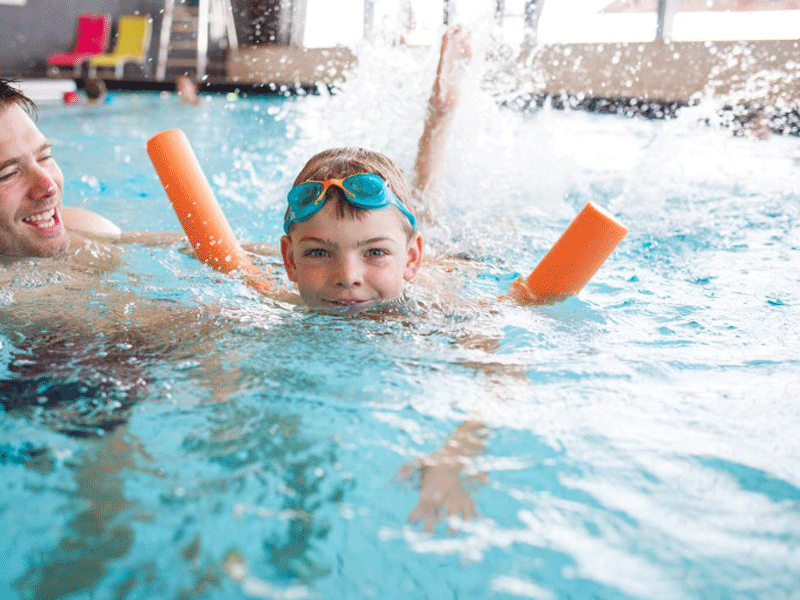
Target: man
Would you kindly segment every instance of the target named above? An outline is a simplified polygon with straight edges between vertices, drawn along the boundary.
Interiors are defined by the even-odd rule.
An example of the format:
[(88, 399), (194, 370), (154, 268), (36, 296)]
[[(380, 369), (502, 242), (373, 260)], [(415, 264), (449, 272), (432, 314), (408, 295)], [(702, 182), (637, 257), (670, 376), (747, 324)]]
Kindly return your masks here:
[(77, 247), (88, 238), (114, 240), (120, 236), (120, 229), (103, 217), (87, 210), (63, 207), (63, 176), (52, 153), (50, 142), (39, 130), (30, 116), (35, 113), (35, 105), (28, 97), (5, 81), (0, 79), (0, 262), (9, 263), (8, 257), (52, 257), (66, 254), (70, 248), (71, 237), (76, 237)]

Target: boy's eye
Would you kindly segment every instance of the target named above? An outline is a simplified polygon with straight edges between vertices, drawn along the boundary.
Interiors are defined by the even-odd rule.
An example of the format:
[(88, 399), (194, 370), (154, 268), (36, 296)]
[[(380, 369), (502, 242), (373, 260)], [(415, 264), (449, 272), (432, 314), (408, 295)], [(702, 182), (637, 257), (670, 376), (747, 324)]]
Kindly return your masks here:
[(3, 182), (9, 180), (15, 175), (16, 171), (7, 171), (0, 174), (0, 182)]
[(316, 258), (323, 258), (328, 256), (328, 252), (326, 250), (319, 248), (314, 248), (305, 251), (303, 256), (307, 257)]
[(377, 248), (373, 248), (366, 251), (366, 255), (371, 258), (378, 258), (386, 256), (389, 254), (386, 250)]

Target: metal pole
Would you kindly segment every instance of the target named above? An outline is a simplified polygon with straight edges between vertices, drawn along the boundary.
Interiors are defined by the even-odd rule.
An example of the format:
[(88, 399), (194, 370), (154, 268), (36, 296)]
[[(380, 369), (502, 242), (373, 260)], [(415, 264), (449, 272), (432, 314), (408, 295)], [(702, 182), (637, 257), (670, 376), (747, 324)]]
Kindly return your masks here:
[(451, 12), (450, 0), (443, 0), (443, 25), (449, 25), (450, 22)]
[(202, 82), (206, 73), (208, 53), (209, 18), (210, 12), (210, 0), (199, 0), (198, 14), (197, 47), (196, 76), (198, 82)]
[(505, 0), (496, 0), (495, 5), (495, 19), (501, 24), (505, 14)]
[(290, 44), (292, 23), (292, 0), (280, 0), (278, 11), (278, 16), (279, 22), (275, 42), (286, 45)]
[(164, 81), (165, 75), (170, 43), (172, 25), (174, 13), (174, 0), (165, 0), (164, 12), (162, 18), (156, 74), (156, 81)]
[(230, 0), (220, 0), (223, 2), (225, 15), (228, 46), (234, 56), (238, 57), (239, 53), (238, 35), (237, 35), (233, 10)]
[(663, 41), (669, 41), (672, 36), (673, 21), (677, 8), (677, 0), (658, 0), (658, 6), (656, 40)]
[(538, 24), (544, 2), (544, 0), (526, 0), (524, 6), (524, 17), (525, 39), (525, 43), (528, 48), (533, 48), (536, 43), (538, 35)]
[(368, 39), (373, 38), (374, 28), (374, 16), (375, 0), (364, 0), (363, 36)]
[(290, 45), (294, 47), (302, 47), (304, 43), (305, 24), (307, 4), (307, 0), (294, 0), (291, 4), (291, 20)]

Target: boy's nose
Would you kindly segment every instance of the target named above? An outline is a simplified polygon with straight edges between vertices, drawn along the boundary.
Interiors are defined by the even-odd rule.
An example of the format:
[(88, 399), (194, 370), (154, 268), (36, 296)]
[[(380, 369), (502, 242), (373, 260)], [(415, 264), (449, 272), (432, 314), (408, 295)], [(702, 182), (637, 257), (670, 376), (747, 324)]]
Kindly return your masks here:
[(337, 262), (336, 279), (336, 285), (339, 287), (352, 287), (361, 285), (363, 281), (363, 272), (360, 266), (356, 260), (349, 258), (343, 258)]

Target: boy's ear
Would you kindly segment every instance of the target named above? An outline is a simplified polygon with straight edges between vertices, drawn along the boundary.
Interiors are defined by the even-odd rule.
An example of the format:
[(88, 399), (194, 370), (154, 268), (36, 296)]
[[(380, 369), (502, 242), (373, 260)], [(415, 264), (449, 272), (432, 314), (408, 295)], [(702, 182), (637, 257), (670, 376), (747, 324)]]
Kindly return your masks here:
[(409, 281), (415, 276), (421, 265), (423, 250), (423, 245), (422, 238), (419, 232), (416, 232), (408, 243), (407, 250), (407, 263), (404, 272), (404, 280)]
[(296, 264), (293, 250), (291, 240), (288, 235), (283, 235), (281, 239), (281, 252), (285, 269), (288, 276), (291, 281), (296, 282)]

